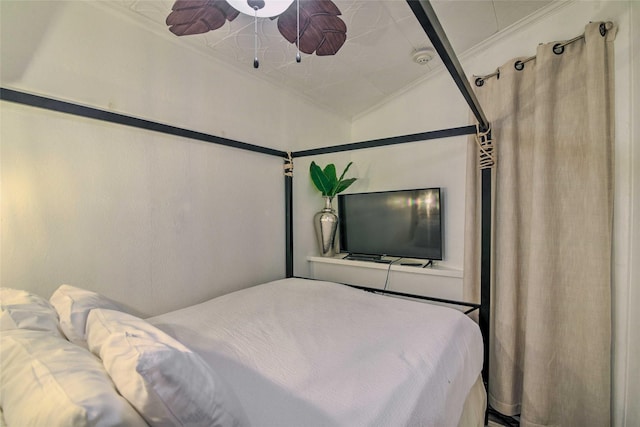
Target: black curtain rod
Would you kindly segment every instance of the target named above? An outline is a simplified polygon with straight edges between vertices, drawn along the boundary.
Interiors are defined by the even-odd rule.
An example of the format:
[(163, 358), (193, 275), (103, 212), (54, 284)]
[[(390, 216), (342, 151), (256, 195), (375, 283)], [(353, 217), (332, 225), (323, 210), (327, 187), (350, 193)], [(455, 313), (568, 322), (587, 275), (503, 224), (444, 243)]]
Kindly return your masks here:
[(0, 99), (26, 105), (98, 120), (162, 133), (216, 144), (270, 155), (280, 157), (287, 157), (286, 152), (203, 133), (130, 116), (50, 98), (4, 88), (0, 88)]
[(301, 157), (332, 153), (362, 149), (379, 147), (397, 144), (443, 138), (464, 135), (475, 134), (477, 130), (475, 125), (469, 125), (467, 126), (431, 131), (413, 134), (384, 138), (379, 139), (346, 144), (299, 151), (291, 153), (292, 157)]
[[(584, 39), (585, 35), (584, 33), (567, 41), (555, 43), (552, 50), (556, 55), (560, 55), (564, 53), (564, 47), (580, 40)], [(500, 78), (500, 70), (499, 68), (494, 72), (489, 74), (477, 76), (474, 81), (476, 86), (480, 87), (484, 85), (485, 80), (492, 77)], [(517, 60), (513, 65), (517, 71), (522, 71), (526, 63), (536, 59), (536, 55), (534, 55), (521, 60)], [(610, 21), (605, 22), (601, 22), (599, 26), (599, 31), (602, 37), (605, 37), (608, 31), (613, 27), (613, 23)]]

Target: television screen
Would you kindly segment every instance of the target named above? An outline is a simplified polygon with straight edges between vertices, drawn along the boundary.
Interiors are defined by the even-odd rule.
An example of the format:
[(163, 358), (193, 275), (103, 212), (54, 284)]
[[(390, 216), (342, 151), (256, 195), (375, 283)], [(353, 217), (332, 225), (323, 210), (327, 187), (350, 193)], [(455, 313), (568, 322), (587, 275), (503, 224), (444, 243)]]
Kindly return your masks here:
[(440, 188), (349, 194), (338, 195), (338, 206), (340, 241), (341, 252), (378, 256), (382, 255), (435, 260), (443, 260), (443, 223), (442, 218), (443, 210)]

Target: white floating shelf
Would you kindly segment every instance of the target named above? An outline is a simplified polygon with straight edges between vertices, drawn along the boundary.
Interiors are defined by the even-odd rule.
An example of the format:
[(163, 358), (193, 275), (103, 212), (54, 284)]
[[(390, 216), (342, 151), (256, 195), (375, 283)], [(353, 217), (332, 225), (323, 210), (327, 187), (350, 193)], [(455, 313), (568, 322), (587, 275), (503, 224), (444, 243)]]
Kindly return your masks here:
[[(397, 271), (405, 273), (440, 276), (459, 278), (463, 278), (463, 271), (458, 269), (453, 269), (438, 265), (426, 267), (402, 265), (401, 263), (391, 264), (391, 271)], [(384, 262), (362, 261), (344, 259), (344, 254), (333, 257), (307, 256), (307, 261), (321, 263), (372, 269), (385, 270), (389, 270), (389, 264)], [(402, 260), (406, 263), (424, 263), (424, 260), (407, 259)], [(383, 259), (390, 260), (395, 260), (396, 258), (389, 257)]]

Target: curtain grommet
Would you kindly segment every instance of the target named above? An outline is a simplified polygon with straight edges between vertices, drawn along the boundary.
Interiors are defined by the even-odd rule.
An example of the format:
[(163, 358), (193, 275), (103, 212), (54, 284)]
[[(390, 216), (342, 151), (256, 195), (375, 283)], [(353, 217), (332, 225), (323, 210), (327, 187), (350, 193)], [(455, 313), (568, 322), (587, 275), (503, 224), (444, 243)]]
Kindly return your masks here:
[(561, 55), (564, 51), (564, 45), (560, 43), (558, 43), (553, 46), (553, 52), (557, 55)]
[(600, 34), (603, 38), (607, 33), (607, 24), (603, 22), (601, 24), (600, 22), (599, 29)]
[(514, 68), (518, 71), (522, 71), (524, 68), (524, 62), (519, 60), (514, 63)]
[(478, 87), (482, 87), (484, 84), (484, 79), (480, 77), (479, 77), (475, 79), (475, 85)]

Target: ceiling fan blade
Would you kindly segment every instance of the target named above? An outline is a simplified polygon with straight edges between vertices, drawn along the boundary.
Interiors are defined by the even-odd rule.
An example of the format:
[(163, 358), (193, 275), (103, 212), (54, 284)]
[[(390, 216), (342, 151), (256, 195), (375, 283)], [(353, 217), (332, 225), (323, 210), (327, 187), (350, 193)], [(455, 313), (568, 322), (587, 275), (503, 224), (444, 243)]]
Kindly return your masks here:
[[(300, 0), (300, 10), (299, 47), (302, 52), (309, 54), (316, 52), (318, 56), (335, 55), (342, 46), (346, 40), (347, 25), (339, 17), (341, 13), (337, 6), (330, 0)], [(298, 39), (297, 17), (297, 6), (295, 1), (278, 19), (278, 28), (281, 34), (291, 43), (296, 44)]]
[(238, 16), (239, 12), (234, 9), (224, 0), (177, 0), (172, 7), (172, 12), (167, 16), (166, 21), (170, 31), (178, 36), (200, 34), (220, 28), (227, 20), (232, 21)]
[(324, 33), (324, 37), (323, 41), (319, 44), (316, 50), (316, 55), (320, 56), (335, 55), (342, 46), (346, 40), (346, 32), (336, 32), (328, 31)]

